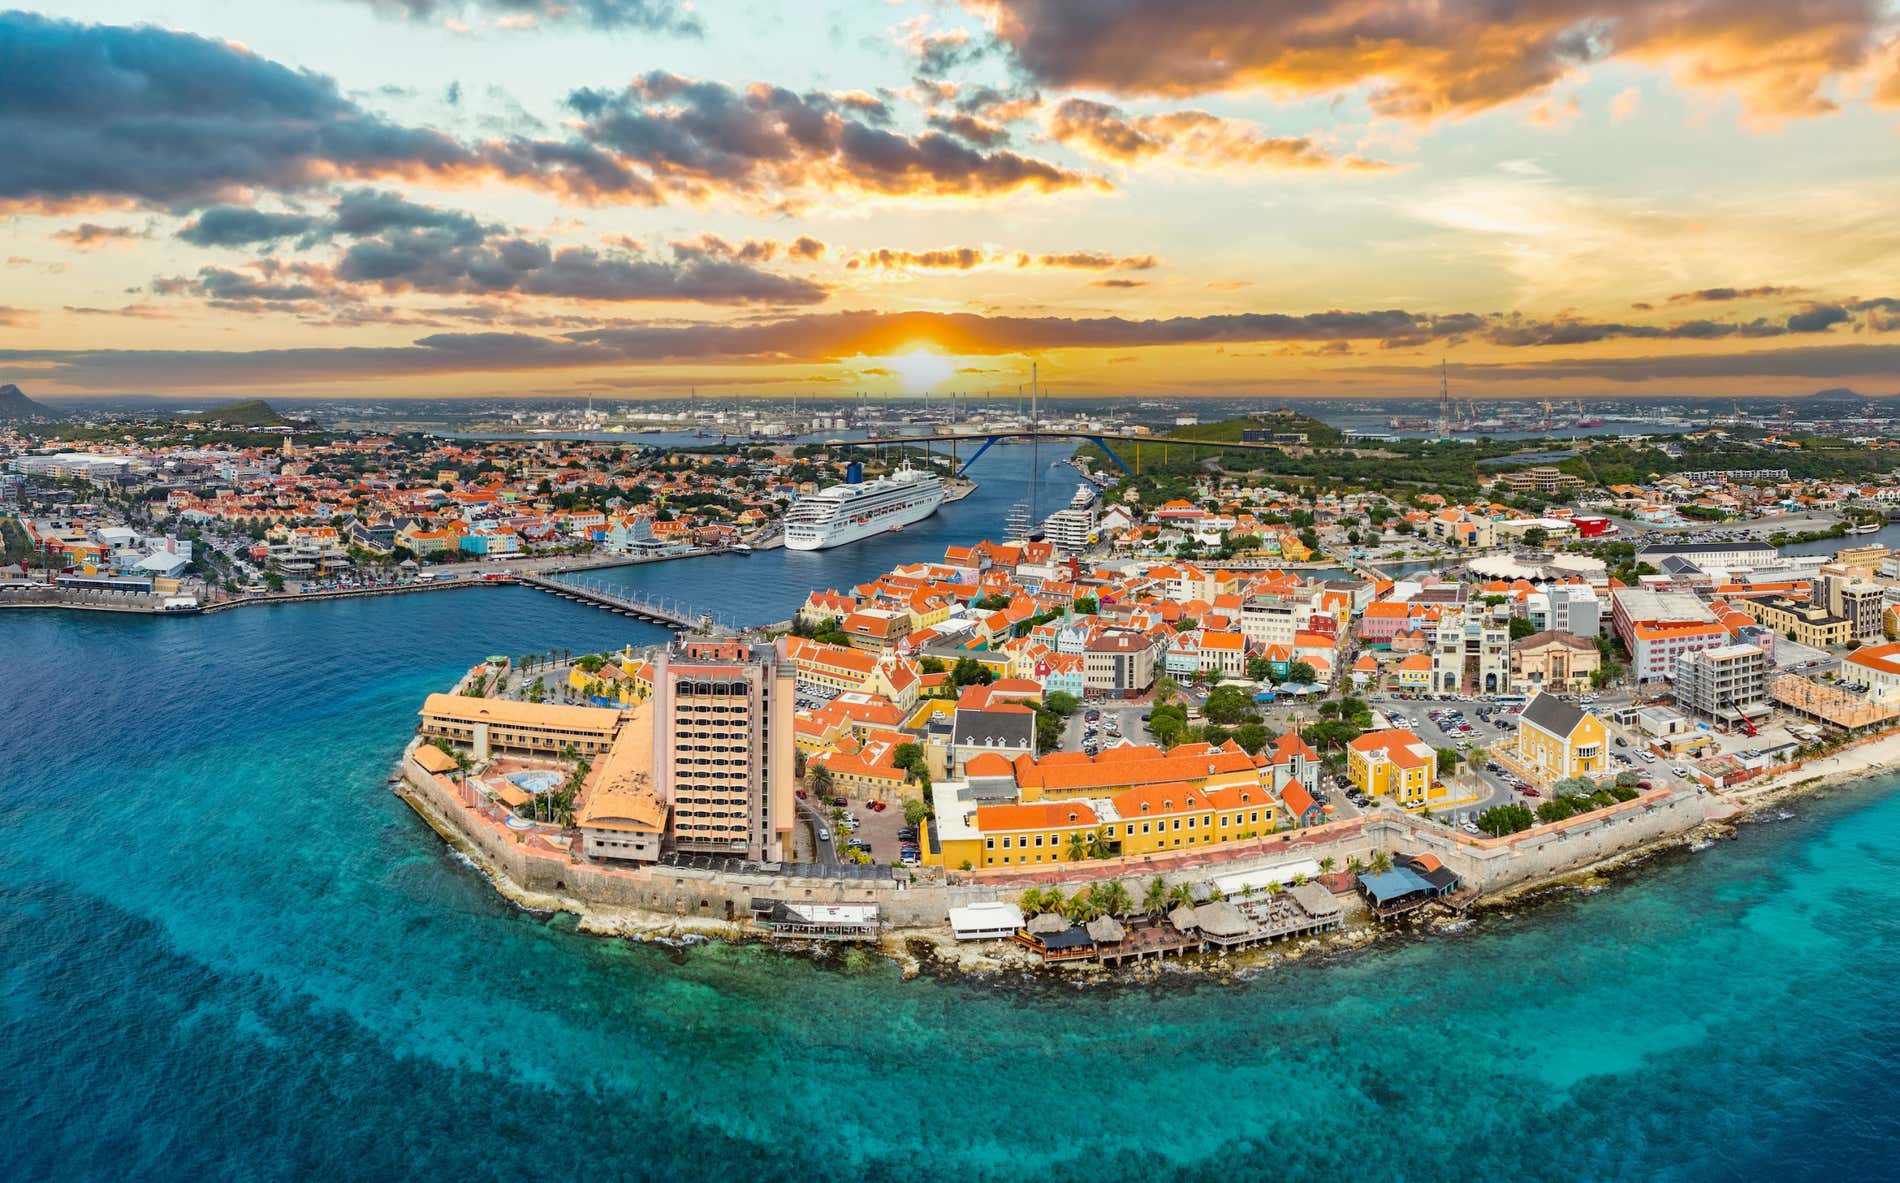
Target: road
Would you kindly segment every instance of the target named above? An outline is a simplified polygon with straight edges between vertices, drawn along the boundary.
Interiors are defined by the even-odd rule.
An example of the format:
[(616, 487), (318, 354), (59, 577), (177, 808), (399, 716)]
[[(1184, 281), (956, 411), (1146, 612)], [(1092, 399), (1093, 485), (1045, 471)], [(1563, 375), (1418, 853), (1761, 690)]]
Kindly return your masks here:
[(805, 798), (798, 798), (797, 803), (798, 818), (805, 832), (813, 853), (812, 862), (834, 864), (839, 862), (833, 838), (820, 838), (820, 833), (830, 833), (830, 822), (813, 802)]

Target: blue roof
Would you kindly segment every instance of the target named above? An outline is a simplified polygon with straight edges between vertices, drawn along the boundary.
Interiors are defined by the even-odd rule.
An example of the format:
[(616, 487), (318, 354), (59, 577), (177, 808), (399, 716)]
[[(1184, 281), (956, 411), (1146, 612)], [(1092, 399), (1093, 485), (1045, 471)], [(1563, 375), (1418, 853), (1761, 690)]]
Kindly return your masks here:
[(1398, 867), (1388, 872), (1360, 875), (1359, 883), (1377, 905), (1419, 892), (1435, 892), (1431, 883), (1407, 867)]

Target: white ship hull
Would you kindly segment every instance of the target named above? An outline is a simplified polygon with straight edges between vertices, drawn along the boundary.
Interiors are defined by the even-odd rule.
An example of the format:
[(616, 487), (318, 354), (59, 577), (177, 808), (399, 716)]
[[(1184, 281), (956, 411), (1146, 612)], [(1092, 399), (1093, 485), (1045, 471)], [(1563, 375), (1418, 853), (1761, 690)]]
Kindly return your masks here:
[(927, 519), (944, 501), (943, 487), (939, 486), (910, 503), (901, 505), (863, 521), (851, 518), (818, 526), (808, 526), (788, 523), (785, 530), (785, 549), (808, 551), (826, 549), (858, 541)]

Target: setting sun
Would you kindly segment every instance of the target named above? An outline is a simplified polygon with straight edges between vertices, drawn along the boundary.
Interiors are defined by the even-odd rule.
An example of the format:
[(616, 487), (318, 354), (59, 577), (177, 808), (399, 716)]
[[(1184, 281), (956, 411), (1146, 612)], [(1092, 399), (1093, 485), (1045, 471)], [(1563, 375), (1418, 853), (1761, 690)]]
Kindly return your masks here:
[(894, 375), (906, 393), (919, 394), (935, 390), (954, 375), (955, 368), (951, 359), (927, 347), (919, 346), (905, 353), (880, 359), (880, 364)]

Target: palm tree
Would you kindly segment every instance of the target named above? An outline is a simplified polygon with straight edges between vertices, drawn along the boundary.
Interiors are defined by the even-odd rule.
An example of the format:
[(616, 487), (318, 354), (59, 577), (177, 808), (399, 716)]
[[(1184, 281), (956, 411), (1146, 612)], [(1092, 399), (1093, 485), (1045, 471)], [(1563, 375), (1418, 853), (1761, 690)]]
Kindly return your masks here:
[(1332, 856), (1326, 856), (1319, 860), (1318, 865), (1322, 873), (1330, 875), (1336, 865), (1336, 859)]
[(1283, 885), (1277, 881), (1271, 881), (1266, 886), (1266, 890), (1269, 895), (1278, 895), (1283, 889)]
[(1185, 883), (1176, 883), (1168, 890), (1168, 902), (1171, 907), (1190, 906), (1194, 903), (1194, 895), (1190, 886)]
[(1149, 882), (1143, 898), (1144, 910), (1152, 917), (1158, 917), (1167, 911), (1169, 902), (1169, 887), (1164, 878), (1158, 875)]
[(1223, 901), (1227, 898), (1225, 892), (1216, 885), (1211, 885), (1208, 894), (1209, 901)]
[(1040, 897), (1041, 911), (1048, 912), (1063, 913), (1065, 909), (1065, 898), (1061, 888), (1052, 885), (1042, 891)]
[(1019, 905), (1024, 916), (1033, 916), (1042, 910), (1042, 893), (1038, 888), (1031, 886), (1023, 890), (1019, 898)]
[(1114, 880), (1101, 887), (1104, 909), (1108, 914), (1118, 916), (1127, 914), (1133, 911), (1134, 903), (1131, 895), (1126, 886), (1119, 880)]
[(1068, 847), (1067, 854), (1070, 861), (1080, 861), (1088, 857), (1089, 849), (1089, 840), (1083, 832), (1078, 830), (1070, 833), (1068, 840)]
[(1392, 870), (1392, 861), (1390, 855), (1384, 851), (1379, 851), (1374, 854), (1370, 864), (1371, 870), (1375, 873), (1383, 874)]
[(1301, 872), (1295, 874), (1291, 880), (1291, 885), (1295, 887), (1301, 886), (1308, 882), (1308, 878), (1305, 873)]
[(1088, 845), (1089, 857), (1101, 859), (1112, 857), (1114, 852), (1104, 830), (1099, 828), (1090, 834)]

